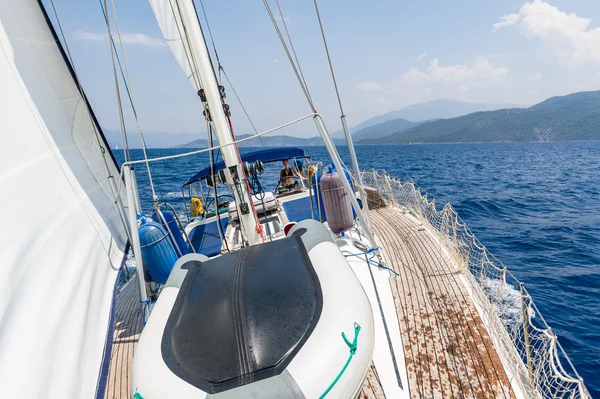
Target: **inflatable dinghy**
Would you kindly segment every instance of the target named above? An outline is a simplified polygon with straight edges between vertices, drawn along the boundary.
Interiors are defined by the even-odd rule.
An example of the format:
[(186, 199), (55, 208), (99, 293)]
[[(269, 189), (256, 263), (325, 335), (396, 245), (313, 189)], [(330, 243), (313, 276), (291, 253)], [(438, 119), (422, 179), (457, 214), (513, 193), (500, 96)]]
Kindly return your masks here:
[(317, 398), (353, 398), (358, 396), (371, 361), (374, 344), (373, 314), (366, 294), (326, 228), (315, 220), (306, 220), (295, 225), (283, 239), (249, 247), (211, 259), (199, 254), (188, 254), (178, 260), (154, 308), (137, 346), (132, 369), (132, 394), (138, 393), (146, 399), (165, 398)]

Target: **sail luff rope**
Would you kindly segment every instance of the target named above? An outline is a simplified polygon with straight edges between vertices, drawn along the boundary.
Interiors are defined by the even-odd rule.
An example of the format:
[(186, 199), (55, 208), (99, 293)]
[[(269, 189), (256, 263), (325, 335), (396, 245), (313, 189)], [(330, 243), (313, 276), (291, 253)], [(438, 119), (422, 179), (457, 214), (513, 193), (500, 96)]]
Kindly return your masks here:
[[(109, 45), (111, 48), (111, 54), (113, 74), (115, 86), (117, 105), (119, 120), (122, 136), (124, 160), (126, 162), (131, 159), (129, 150), (129, 146), (122, 104), (120, 88), (115, 61), (115, 51), (113, 51), (114, 42), (112, 38), (110, 25), (104, 4), (100, 1), (100, 3), (106, 23), (109, 40)], [(123, 71), (119, 60), (119, 65), (121, 68), (122, 75)], [(128, 84), (124, 82), (126, 86)], [(122, 76), (125, 79), (123, 75)]]
[(278, 36), (286, 54), (291, 65), (293, 69), (297, 79), (310, 106), (312, 112), (317, 113), (311, 98), (307, 91), (307, 88), (304, 84), (297, 68), (288, 48), (287, 44), (276, 21), (276, 20), (268, 3), (268, 0), (263, 0), (265, 7)]
[[(133, 111), (142, 146), (143, 153), (154, 202), (156, 203), (158, 200), (156, 193), (155, 186), (153, 181), (151, 169), (147, 154), (147, 148), (141, 126), (135, 103), (135, 99), (128, 69), (128, 65), (123, 44), (114, 0), (111, 1), (111, 2), (119, 44), (121, 51), (127, 84), (129, 88), (129, 92)], [(104, 0), (104, 5), (107, 10), (108, 7), (107, 0)], [(110, 38), (110, 23), (107, 23), (108, 29)], [(113, 68), (114, 66), (114, 57), (113, 59)]]

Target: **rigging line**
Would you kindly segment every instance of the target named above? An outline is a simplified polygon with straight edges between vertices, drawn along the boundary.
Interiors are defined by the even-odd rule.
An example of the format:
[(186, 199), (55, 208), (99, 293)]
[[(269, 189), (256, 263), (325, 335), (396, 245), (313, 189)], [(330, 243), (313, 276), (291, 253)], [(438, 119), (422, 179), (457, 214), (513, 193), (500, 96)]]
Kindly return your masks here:
[[(119, 117), (120, 126), (122, 135), (122, 139), (124, 147), (123, 151), (125, 163), (132, 158), (130, 154), (124, 115), (122, 105), (120, 87), (116, 68), (115, 63), (115, 56), (116, 48), (113, 52), (114, 42), (112, 39), (111, 31), (107, 13), (102, 0), (100, 0), (100, 3), (103, 13), (106, 22), (109, 40), (109, 46), (111, 46), (111, 54), (113, 74), (115, 85), (117, 105)], [(122, 68), (120, 73), (123, 74)]]
[[(126, 90), (127, 91), (130, 103), (132, 102), (130, 93), (129, 88), (127, 85), (126, 79), (124, 74), (123, 69), (114, 40), (113, 36), (111, 35), (109, 39), (111, 40), (112, 46), (114, 50), (121, 74), (122, 79), (125, 86)], [(103, 0), (99, 0), (99, 3), (103, 12), (104, 17), (107, 24), (109, 23), (107, 12), (104, 7)]]
[[(317, 2), (317, 0), (313, 0), (325, 49), (329, 66), (341, 114), (342, 122), (342, 127), (348, 131), (345, 119), (346, 117), (344, 112), (340, 94), (339, 91), (329, 51), (320, 14)], [(360, 172), (354, 151), (351, 134), (349, 134), (349, 149), (353, 166), (357, 175), (356, 178), (359, 184), (359, 191), (361, 195), (361, 198), (367, 198), (362, 187), (362, 179), (360, 175)], [(365, 209), (366, 209), (367, 220), (369, 220), (368, 213), (368, 204)], [(345, 167), (343, 160), (342, 163)]]
[[(191, 44), (188, 37), (186, 28), (185, 23), (181, 14), (181, 9), (182, 8), (178, 7), (179, 14), (182, 25), (185, 35), (186, 40), (190, 49), (190, 52), (193, 59), (194, 55), (191, 49)], [(192, 1), (196, 15), (199, 29), (200, 29), (203, 37), (205, 48), (208, 49), (208, 46), (206, 42), (206, 37), (203, 32), (199, 17), (194, 3)], [(229, 133), (233, 140), (234, 145), (235, 143), (235, 137), (233, 128), (231, 118), (227, 116), (227, 120), (229, 125)], [(210, 123), (209, 113), (208, 108), (208, 104), (202, 103), (205, 110), (206, 118), (209, 123)], [(215, 79), (217, 78), (212, 60), (209, 53), (208, 55), (209, 61), (211, 65)], [(200, 82), (201, 87), (203, 87), (197, 64), (195, 64), (196, 70), (196, 74)], [(242, 159), (236, 144), (235, 146), (236, 150), (240, 164), (242, 164)], [(222, 97), (220, 102), (224, 103), (224, 99)], [(246, 178), (243, 168), (242, 169), (242, 173)], [(208, 130), (207, 133), (209, 135), (212, 133)], [(253, 205), (254, 212), (256, 216), (256, 212)], [(175, 0), (177, 4), (178, 1), (179, 0)], [(241, 219), (240, 224), (241, 226)]]
[[(232, 84), (223, 67), (220, 60), (210, 25), (206, 12), (204, 5), (203, 0), (200, 0), (201, 9), (205, 20), (210, 39), (218, 66), (218, 81), (220, 85), (222, 81), (221, 76), (221, 72), (222, 72), (234, 94), (242, 109), (244, 113), (252, 127), (255, 134), (255, 136), (258, 132), (246, 109), (244, 105)], [(265, 145), (261, 137), (258, 137), (261, 143), (265, 148)], [(202, 26), (199, 21), (200, 28), (202, 29)]]
[[(213, 61), (208, 50), (209, 49), (208, 44), (206, 40), (206, 36), (204, 33), (198, 12), (194, 2), (192, 2), (195, 12), (198, 25), (202, 35), (209, 60), (213, 73), (218, 85), (220, 85), (220, 72), (222, 68), (220, 62), (216, 53), (216, 48), (210, 28), (203, 4), (202, 3), (202, 7), (207, 24), (210, 36), (217, 59), (218, 64), (219, 68), (219, 77), (215, 70)], [(229, 125), (230, 131), (229, 133), (235, 142), (235, 135), (233, 127), (231, 116), (225, 115)], [(235, 146), (240, 164), (242, 163), (241, 155), (239, 153), (239, 149)], [(224, 96), (221, 96), (221, 103), (225, 104)], [(245, 178), (245, 173), (242, 169)]]
[[(218, 195), (218, 191), (217, 184), (214, 177), (215, 177), (214, 166), (215, 168), (214, 150), (209, 151), (211, 177), (213, 184), (214, 197), (214, 201), (216, 212), (216, 216), (218, 227), (219, 232), (222, 240), (225, 244), (225, 246), (228, 252), (231, 252), (225, 235), (221, 221), (221, 218), (219, 210)], [(207, 119), (206, 123), (207, 125), (207, 130), (209, 139), (208, 144), (211, 147), (213, 147), (213, 139), (212, 128), (210, 124)]]
[[(177, 30), (178, 34), (180, 38), (191, 74), (198, 93), (203, 89), (203, 85), (196, 60), (194, 56), (189, 38), (187, 34), (187, 29), (183, 20), (178, 2), (178, 0), (174, 0), (177, 7), (177, 15), (174, 8), (172, 0), (168, 0)], [(202, 106), (204, 110), (205, 116), (209, 115), (208, 105), (201, 101)], [(207, 143), (209, 140), (210, 133), (207, 128)], [(209, 127), (211, 122), (210, 122), (208, 117), (205, 118)], [(179, 20), (176, 16), (179, 15)]]
[[(131, 83), (130, 76), (128, 69), (127, 59), (125, 53), (118, 21), (116, 9), (114, 0), (111, 1), (111, 2), (119, 43), (123, 60), (123, 64), (125, 68), (125, 73), (127, 81), (127, 85), (130, 87), (131, 102), (134, 113), (134, 117), (136, 121), (137, 127), (140, 137), (144, 157), (150, 185), (153, 197), (155, 204), (158, 200), (156, 193), (155, 186), (152, 177), (151, 169), (147, 154), (147, 148), (138, 115), (136, 109), (135, 100)], [(108, 8), (107, 0), (104, 0), (104, 5), (107, 10)], [(108, 24), (109, 36), (110, 38), (110, 23)], [(113, 61), (113, 67), (114, 65), (114, 59)]]
[[(388, 325), (383, 308), (377, 286), (372, 269), (371, 262), (372, 259), (369, 259), (366, 253), (364, 255), (370, 275), (376, 297), (380, 314), (387, 340), (388, 346), (392, 360), (393, 365), (398, 386), (402, 389), (404, 389), (402, 382), (398, 365), (397, 360), (394, 349), (391, 339), (391, 335), (389, 331)], [(396, 274), (398, 274), (394, 269), (389, 269)]]
[[(148, 162), (164, 161), (174, 159), (186, 157), (210, 151), (215, 149), (219, 149), (236, 144), (242, 143), (273, 132), (284, 128), (309, 118), (313, 118), (319, 115), (318, 113), (310, 113), (294, 120), (265, 131), (261, 132), (256, 135), (237, 140), (233, 142), (225, 144), (178, 154), (159, 157), (149, 159)], [(113, 201), (116, 202), (122, 188), (123, 182), (123, 167), (126, 166), (138, 164), (146, 162), (145, 160), (128, 161), (122, 165), (117, 193)]]
[(296, 52), (289, 31), (281, 8), (279, 2), (279, 0), (275, 0), (286, 34), (293, 54), (301, 77), (311, 101), (312, 101), (312, 97), (308, 88), (308, 85), (305, 78)]
[[(193, 78), (196, 89), (198, 91), (203, 87), (200, 78), (196, 61), (193, 53), (191, 49), (191, 44), (188, 37), (187, 32), (183, 19), (179, 5), (177, 0), (175, 0), (177, 8), (177, 13), (176, 13), (172, 0), (169, 0), (169, 4), (175, 23), (182, 44), (188, 65), (190, 68), (191, 77)], [(204, 108), (206, 112), (206, 108), (203, 103)], [(180, 15), (178, 20), (177, 15)]]
[[(223, 75), (226, 79), (235, 96), (239, 103), (242, 109), (253, 129), (256, 136), (258, 134), (258, 130), (256, 128), (245, 107), (232, 84), (228, 76), (223, 67), (219, 64), (220, 71), (222, 71)], [(265, 146), (261, 136), (258, 136), (259, 139), (264, 148)]]
[[(206, 40), (206, 36), (202, 27), (202, 23), (201, 23), (197, 8), (196, 7), (195, 2), (192, 1), (192, 5), (193, 5), (198, 25), (202, 34), (203, 39), (204, 43), (211, 66), (214, 75), (219, 85), (221, 80), (217, 78), (217, 75), (212, 58), (210, 55), (210, 52), (208, 44)], [(216, 47), (214, 47), (214, 40), (213, 43), (213, 47), (215, 50), (215, 54), (216, 52)], [(210, 34), (211, 40), (212, 40), (212, 34)], [(206, 19), (206, 15), (205, 13), (205, 17)], [(207, 23), (208, 25), (208, 21), (207, 19)], [(218, 62), (218, 58), (217, 56), (217, 60)]]
[[(203, 31), (202, 25), (194, 2), (192, 2), (195, 12), (199, 28), (201, 31), (205, 47), (208, 51), (208, 45), (206, 41), (206, 36)], [(234, 143), (236, 140), (232, 120), (230, 115), (225, 115), (229, 126), (229, 133)], [(260, 225), (253, 201), (250, 201), (255, 218), (257, 222), (256, 229), (258, 233), (260, 230)], [(218, 79), (210, 53), (208, 55), (209, 60), (214, 76), (217, 81), (217, 84), (221, 84)], [(243, 176), (247, 191), (250, 192), (250, 189), (247, 177), (243, 166), (240, 171)], [(238, 156), (239, 164), (243, 164), (242, 158), (237, 143), (234, 147)], [(221, 96), (221, 103), (225, 106), (225, 100), (223, 96)], [(222, 67), (219, 61), (219, 76)], [(209, 27), (209, 33), (212, 41), (212, 34)], [(206, 19), (206, 13), (204, 15), (208, 26), (208, 19)], [(212, 42), (216, 53), (216, 48), (213, 41)], [(239, 195), (241, 199), (243, 196)], [(240, 226), (241, 224), (241, 217), (240, 219)]]
[(332, 77), (340, 109), (342, 116), (345, 116), (340, 95), (339, 92), (337, 83), (334, 72), (330, 55), (326, 39), (322, 22), (319, 10), (317, 3), (317, 0), (313, 0), (315, 7), (315, 9), (318, 20), (323, 41), (328, 61), (330, 70)]
[(203, 0), (200, 0), (200, 3), (202, 10), (207, 26), (210, 38), (218, 65), (220, 66), (221, 65), (216, 46), (213, 37), (208, 18), (205, 9), (203, 2)]
[(265, 7), (282, 45), (295, 74), (307, 100), (311, 108), (311, 111), (315, 113), (317, 112), (304, 84), (294, 62), (290, 53), (288, 47), (272, 12), (267, 0), (263, 0)]
[[(49, 0), (51, 4), (64, 45), (65, 50), (74, 75), (76, 85), (81, 97), (87, 105), (88, 113), (89, 118), (94, 130), (98, 145), (103, 155), (102, 157), (108, 174), (108, 178), (114, 177), (113, 176), (105, 156), (106, 148), (102, 144), (100, 138), (100, 134), (98, 127), (94, 121), (90, 104), (87, 101), (77, 73), (63, 29), (53, 0)], [(111, 191), (115, 192), (111, 184)]]
[[(217, 59), (219, 70), (219, 76), (217, 76), (212, 58), (210, 55), (208, 44), (206, 40), (206, 36), (204, 33), (198, 12), (194, 2), (192, 1), (196, 17), (197, 22), (203, 38), (205, 48), (206, 48), (208, 57), (217, 85), (220, 85), (220, 72), (222, 68), (217, 54)], [(229, 126), (229, 134), (235, 143), (235, 135), (232, 120), (230, 115), (225, 115)], [(235, 148), (238, 155), (238, 159), (240, 164), (242, 164), (242, 160), (241, 155), (239, 152), (239, 148), (235, 144)], [(209, 32), (215, 53), (216, 55), (216, 48), (209, 26)], [(225, 101), (224, 96), (221, 96), (221, 102), (225, 107)], [(244, 170), (242, 168), (242, 173), (247, 181)], [(205, 13), (204, 14), (205, 18), (208, 26), (208, 20)], [(203, 9), (204, 12), (204, 6)]]
[[(195, 65), (195, 71), (201, 87), (203, 86), (197, 65), (192, 51), (191, 50), (191, 45), (183, 17), (182, 18), (181, 9), (179, 6), (177, 8), (184, 33), (186, 41), (190, 50), (190, 53), (194, 62), (194, 66), (190, 65), (193, 74)], [(240, 164), (242, 164), (241, 156), (237, 147), (236, 141), (231, 119), (228, 115), (227, 119), (229, 126), (229, 133), (233, 140), (231, 144), (235, 146)], [(208, 49), (206, 41), (206, 37), (202, 31), (202, 28), (194, 2), (192, 2), (196, 15), (199, 29), (201, 30), (204, 41), (205, 48)], [(208, 55), (215, 78), (217, 77), (212, 60), (209, 53)], [(241, 174), (242, 174), (249, 190), (247, 179), (247, 177), (242, 167), (241, 169)], [(202, 102), (208, 121), (208, 105)], [(251, 201), (252, 208), (257, 221), (258, 219), (253, 202)], [(175, 12), (171, 0), (169, 2), (174, 18), (175, 16)], [(183, 36), (178, 26), (178, 32), (183, 42)], [(259, 229), (261, 224), (257, 224), (257, 232)], [(220, 102), (224, 103), (224, 99), (222, 97)], [(175, 0), (175, 1), (178, 6), (178, 0)], [(188, 57), (188, 64), (190, 61)], [(210, 132), (206, 133), (210, 135)]]

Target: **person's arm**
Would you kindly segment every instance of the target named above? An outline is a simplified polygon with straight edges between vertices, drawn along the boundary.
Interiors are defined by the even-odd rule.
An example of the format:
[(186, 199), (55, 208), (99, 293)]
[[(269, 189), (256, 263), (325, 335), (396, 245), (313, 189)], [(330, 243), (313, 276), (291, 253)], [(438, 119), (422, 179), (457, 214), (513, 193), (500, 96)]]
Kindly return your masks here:
[(292, 171), (295, 176), (301, 179), (303, 179), (302, 175), (294, 168), (292, 168)]

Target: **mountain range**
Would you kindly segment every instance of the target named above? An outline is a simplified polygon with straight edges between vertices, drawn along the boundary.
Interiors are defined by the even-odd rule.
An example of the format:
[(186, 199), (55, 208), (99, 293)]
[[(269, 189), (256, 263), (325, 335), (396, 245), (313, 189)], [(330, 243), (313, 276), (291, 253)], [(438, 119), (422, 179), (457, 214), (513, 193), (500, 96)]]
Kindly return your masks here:
[[(442, 99), (408, 106), (408, 107), (371, 118), (351, 128), (352, 135), (355, 142), (385, 137), (398, 132), (407, 130), (419, 125), (424, 121), (461, 115), (476, 111), (495, 109), (515, 105), (497, 104), (486, 104), (472, 103), (455, 100), (446, 100)], [(259, 140), (254, 140), (241, 144), (240, 147), (261, 146), (273, 147), (282, 146), (316, 146), (323, 145), (321, 137), (302, 138), (280, 135), (278, 136), (264, 136)], [(172, 145), (178, 148), (201, 148), (206, 147), (206, 139), (199, 139), (184, 144)], [(345, 145), (344, 132), (341, 130), (332, 134), (336, 145)], [(238, 139), (248, 137), (248, 135), (238, 136)]]
[[(393, 120), (402, 119), (412, 122), (422, 122), (435, 119), (443, 119), (456, 117), (480, 111), (498, 110), (498, 109), (519, 107), (518, 105), (512, 104), (500, 104), (474, 103), (449, 99), (439, 99), (411, 105), (404, 108), (386, 113), (369, 119), (349, 129), (353, 132), (353, 138), (359, 131)], [(343, 130), (338, 130), (331, 135), (335, 138), (344, 138)]]
[[(451, 100), (437, 100), (413, 105), (369, 119), (351, 128), (355, 144), (447, 143), (465, 142), (536, 141), (600, 140), (600, 91), (589, 91), (551, 98), (532, 106), (524, 108), (508, 104), (480, 104)], [(197, 139), (202, 133), (144, 133), (147, 148), (207, 148), (207, 139)], [(323, 145), (320, 137), (303, 138), (281, 135), (277, 136), (266, 136), (240, 144), (241, 147), (265, 146), (269, 147), (290, 146), (302, 147)], [(121, 132), (109, 131), (105, 133), (111, 148), (121, 144)], [(138, 135), (129, 133), (129, 143), (131, 148), (140, 148), (141, 144)], [(339, 131), (333, 134), (335, 144), (344, 145), (343, 132)], [(239, 140), (251, 135), (240, 135)]]
[(358, 144), (442, 143), (475, 142), (530, 141), (554, 141), (595, 140), (600, 139), (600, 91), (588, 91), (550, 98), (540, 103), (527, 108), (511, 108), (482, 112), (477, 112), (453, 118), (428, 121), (407, 129), (403, 128), (387, 136), (374, 136), (360, 140)]
[[(147, 148), (169, 148), (179, 144), (191, 142), (199, 137), (207, 135), (204, 133), (174, 133), (152, 132), (144, 132), (144, 139)], [(122, 135), (121, 131), (111, 130), (104, 130), (103, 132), (111, 148), (123, 148), (122, 139)], [(138, 131), (134, 130), (130, 130), (128, 133), (128, 139), (129, 147), (133, 149), (138, 149), (142, 147)]]
[[(320, 137), (303, 138), (282, 135), (270, 136), (266, 135), (255, 139), (240, 143), (239, 146), (243, 148), (250, 147), (298, 147), (319, 146), (324, 144)], [(187, 143), (174, 146), (174, 148), (204, 148), (208, 147), (206, 139), (200, 139)], [(341, 145), (345, 144), (345, 140), (338, 139), (334, 139), (334, 143), (337, 145)], [(251, 135), (239, 135), (235, 137), (238, 140), (244, 139), (253, 136)]]

